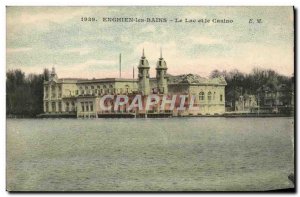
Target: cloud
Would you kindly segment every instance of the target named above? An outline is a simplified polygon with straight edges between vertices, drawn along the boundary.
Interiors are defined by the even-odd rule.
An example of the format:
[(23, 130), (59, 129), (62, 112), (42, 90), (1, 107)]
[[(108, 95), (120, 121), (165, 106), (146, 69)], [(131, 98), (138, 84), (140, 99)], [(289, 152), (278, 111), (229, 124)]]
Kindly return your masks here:
[(77, 64), (73, 64), (64, 66), (62, 66), (69, 69), (70, 67), (72, 71), (74, 69), (78, 70), (82, 70), (87, 68), (91, 66), (105, 66), (109, 65), (109, 66), (113, 65), (117, 65), (117, 61), (115, 60), (100, 60), (94, 59), (90, 59), (82, 63)]
[[(118, 77), (118, 54), (122, 52), (122, 76), (132, 78), (132, 68), (137, 66), (143, 47), (151, 68), (150, 72), (151, 76), (155, 76), (155, 67), (160, 54), (160, 46), (163, 50), (163, 56), (167, 62), (169, 74), (196, 73), (206, 77), (213, 69), (228, 70), (236, 68), (243, 72), (251, 71), (253, 67), (258, 65), (277, 70), (281, 73), (289, 75), (294, 72), (293, 67), (293, 9), (284, 7), (257, 7), (253, 8), (237, 7), (226, 8), (212, 7), (187, 7), (183, 8), (149, 7), (7, 7), (7, 68), (20, 68), (26, 72), (34, 70), (38, 72), (53, 62), (57, 63), (59, 77)], [(147, 17), (151, 15), (170, 18), (212, 18), (225, 16), (234, 19), (234, 24), (214, 24), (210, 27), (206, 24), (166, 23), (102, 23), (100, 17), (121, 16)], [(261, 28), (250, 28), (247, 22), (249, 17), (258, 16), (265, 19)], [(79, 20), (83, 16), (95, 16), (100, 20), (96, 23), (84, 23)]]
[(154, 33), (156, 31), (156, 27), (153, 25), (147, 25), (146, 27), (142, 28), (141, 32), (144, 33)]
[(51, 28), (53, 24), (62, 24), (67, 22), (73, 19), (79, 22), (81, 17), (84, 16), (87, 10), (82, 8), (60, 7), (7, 7), (7, 18), (6, 16), (7, 23), (7, 31), (9, 32), (8, 36), (15, 36), (26, 30), (31, 30), (33, 34), (36, 32), (43, 31), (47, 32)]
[[(60, 8), (58, 8), (54, 10), (47, 7), (29, 7), (28, 10), (20, 10), (18, 15), (16, 15), (13, 17), (8, 16), (7, 21), (8, 19), (8, 24), (12, 24), (14, 20), (20, 24), (26, 25), (30, 24), (45, 23), (53, 22), (54, 23), (64, 23), (64, 22), (73, 18), (77, 16), (81, 16), (84, 11), (85, 10), (77, 9), (73, 9), (70, 13), (70, 9)], [(8, 11), (9, 12), (11, 8), (9, 6)]]
[(83, 47), (79, 48), (75, 48), (65, 49), (64, 51), (67, 53), (75, 53), (80, 55), (84, 55), (88, 54), (91, 50), (90, 48), (86, 47)]
[(192, 36), (188, 39), (190, 39), (191, 43), (195, 45), (195, 44), (206, 45), (224, 44), (225, 43), (224, 40), (210, 37), (202, 36)]
[(7, 48), (6, 51), (8, 53), (16, 53), (23, 52), (27, 52), (32, 50), (32, 48), (28, 47), (22, 47), (24, 48), (20, 47), (22, 48)]

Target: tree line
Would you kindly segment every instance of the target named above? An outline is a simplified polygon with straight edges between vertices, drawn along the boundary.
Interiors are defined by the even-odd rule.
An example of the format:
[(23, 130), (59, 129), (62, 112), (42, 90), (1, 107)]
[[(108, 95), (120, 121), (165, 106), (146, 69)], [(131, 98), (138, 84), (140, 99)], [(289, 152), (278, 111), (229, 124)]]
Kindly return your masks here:
[(25, 75), (25, 73), (19, 69), (9, 70), (6, 73), (6, 112), (7, 116), (12, 117), (34, 117), (38, 114), (43, 113), (43, 84), (44, 80), (49, 80), (49, 70), (45, 68), (42, 74), (33, 74)]
[[(39, 114), (43, 113), (43, 81), (49, 79), (49, 69), (44, 69), (42, 74), (33, 74), (25, 75), (25, 73), (19, 69), (14, 70), (8, 70), (6, 74), (6, 112), (7, 116), (16, 117), (34, 117)], [(213, 70), (210, 74), (210, 78), (222, 76), (224, 77), (227, 83), (225, 90), (225, 102), (231, 102), (234, 106), (236, 99), (237, 101), (240, 95), (249, 94), (256, 95), (259, 88), (263, 86), (267, 86), (272, 89), (276, 89), (281, 84), (285, 84), (288, 92), (293, 91), (294, 77), (290, 77), (282, 75), (270, 69), (263, 69), (255, 68), (248, 74), (243, 73), (238, 70), (225, 71)]]
[[(285, 85), (285, 91), (290, 93), (293, 91), (294, 83), (294, 76), (289, 77), (284, 75), (282, 75), (271, 69), (254, 68), (249, 74), (243, 73), (235, 69), (228, 72), (226, 71), (213, 70), (210, 74), (210, 78), (222, 76), (226, 79), (227, 85), (225, 88), (225, 98), (227, 103), (231, 102), (234, 107), (236, 100), (238, 100), (239, 96), (247, 94), (249, 95), (253, 95), (257, 96), (259, 89), (263, 87), (267, 87), (274, 92), (280, 85)], [(292, 94), (287, 94), (288, 99), (291, 99)]]

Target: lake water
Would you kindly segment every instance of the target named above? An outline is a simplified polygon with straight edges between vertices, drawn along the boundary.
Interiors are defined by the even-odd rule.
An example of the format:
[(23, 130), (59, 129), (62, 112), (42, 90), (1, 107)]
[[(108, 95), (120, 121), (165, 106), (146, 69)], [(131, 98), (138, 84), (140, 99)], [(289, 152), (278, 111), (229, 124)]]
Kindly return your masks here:
[(7, 119), (7, 189), (17, 191), (178, 191), (222, 191), (265, 190), (289, 188), (294, 186), (288, 179), (288, 175), (294, 171), (293, 142), (293, 118), (171, 118), (169, 119)]

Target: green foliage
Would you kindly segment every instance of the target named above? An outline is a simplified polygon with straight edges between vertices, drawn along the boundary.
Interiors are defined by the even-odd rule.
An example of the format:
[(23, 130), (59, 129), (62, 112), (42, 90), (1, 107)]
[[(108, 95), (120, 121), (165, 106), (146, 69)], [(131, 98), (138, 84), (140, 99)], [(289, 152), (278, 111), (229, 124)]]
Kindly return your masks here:
[[(266, 69), (254, 68), (250, 74), (246, 74), (241, 72), (237, 70), (232, 70), (228, 72), (215, 70), (211, 72), (210, 77), (214, 77), (223, 76), (227, 83), (225, 90), (226, 102), (230, 102), (234, 106), (236, 101), (240, 95), (248, 94), (257, 95), (258, 89), (264, 86), (269, 87), (272, 91), (279, 87), (279, 85), (284, 84), (286, 85), (286, 91), (289, 92), (295, 91), (291, 89), (293, 89), (294, 78), (281, 75), (278, 73), (270, 69)], [(291, 96), (288, 93), (287, 96)]]
[[(19, 69), (14, 70), (8, 70), (6, 74), (6, 101), (7, 105), (5, 114), (20, 117), (34, 117), (38, 114), (43, 113), (43, 81), (49, 79), (49, 70), (45, 68), (42, 74), (30, 74), (27, 76)], [(227, 85), (225, 90), (226, 102), (230, 102), (233, 106), (240, 95), (245, 94), (250, 94), (257, 95), (257, 90), (263, 86), (267, 86), (273, 90), (282, 84), (286, 85), (287, 96), (291, 96), (289, 93), (293, 91), (294, 83), (294, 77), (289, 77), (281, 75), (272, 70), (269, 70), (254, 68), (250, 74), (244, 74), (237, 70), (233, 70), (228, 72), (215, 70), (211, 73), (210, 77), (224, 76), (227, 83)]]
[(38, 114), (43, 113), (43, 84), (44, 80), (49, 78), (49, 71), (45, 68), (43, 74), (30, 74), (27, 76), (25, 76), (25, 73), (18, 69), (12, 70), (7, 71), (6, 76), (6, 114), (10, 116), (25, 117), (34, 117)]

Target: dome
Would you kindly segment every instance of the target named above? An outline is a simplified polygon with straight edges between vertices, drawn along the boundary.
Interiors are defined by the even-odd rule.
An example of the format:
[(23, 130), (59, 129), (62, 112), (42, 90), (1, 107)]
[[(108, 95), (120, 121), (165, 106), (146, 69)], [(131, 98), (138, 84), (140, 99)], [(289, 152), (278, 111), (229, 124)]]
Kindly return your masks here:
[(160, 49), (160, 57), (158, 61), (157, 60), (157, 65), (156, 63), (157, 68), (162, 68), (167, 69), (167, 65), (165, 60), (163, 59), (162, 54), (162, 49)]
[(159, 60), (158, 60), (156, 65), (158, 69), (159, 68), (167, 68), (167, 66), (166, 62), (163, 58), (159, 58)]
[(149, 65), (148, 61), (145, 56), (144, 54), (144, 50), (143, 48), (143, 53), (141, 59), (140, 59), (138, 67), (149, 67)]

